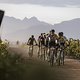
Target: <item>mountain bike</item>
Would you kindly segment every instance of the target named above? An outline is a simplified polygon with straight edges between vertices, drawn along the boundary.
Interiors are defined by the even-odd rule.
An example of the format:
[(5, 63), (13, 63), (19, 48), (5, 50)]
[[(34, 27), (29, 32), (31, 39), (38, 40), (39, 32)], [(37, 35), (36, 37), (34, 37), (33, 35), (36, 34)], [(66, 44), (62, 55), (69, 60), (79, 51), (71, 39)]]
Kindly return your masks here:
[(39, 48), (38, 55), (39, 58), (43, 60), (45, 60), (45, 55), (46, 53), (45, 46), (41, 45)]
[(33, 54), (33, 45), (30, 45), (29, 48), (29, 53), (28, 53), (30, 58), (32, 58)]
[(61, 64), (64, 65), (64, 48), (61, 46), (60, 46), (57, 51), (57, 63), (60, 67)]
[(56, 56), (57, 58), (56, 53), (56, 48), (52, 47), (51, 47), (49, 52), (49, 56), (50, 60), (49, 61), (51, 66), (53, 66), (53, 65), (56, 61)]
[(34, 57), (33, 56), (34, 48), (34, 46), (37, 46), (37, 44), (33, 45), (26, 44), (29, 46), (29, 52), (28, 53), (30, 58)]

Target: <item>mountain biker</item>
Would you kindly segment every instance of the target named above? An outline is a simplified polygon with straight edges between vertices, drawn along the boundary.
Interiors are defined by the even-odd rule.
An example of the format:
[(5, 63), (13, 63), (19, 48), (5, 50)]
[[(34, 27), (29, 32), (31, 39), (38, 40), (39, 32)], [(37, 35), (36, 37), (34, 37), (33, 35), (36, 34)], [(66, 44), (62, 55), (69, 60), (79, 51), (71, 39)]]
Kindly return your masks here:
[(34, 39), (34, 35), (32, 35), (29, 39), (27, 43), (29, 45), (34, 45), (34, 41), (35, 42), (37, 46), (37, 42), (35, 38)]
[(61, 46), (65, 47), (65, 43), (67, 39), (66, 38), (63, 33), (64, 32), (60, 32), (58, 33), (59, 37), (58, 40), (59, 46)]
[[(66, 48), (66, 41), (67, 40), (66, 37), (65, 37), (63, 32), (59, 32), (58, 35), (60, 37), (58, 38), (58, 52), (57, 52), (57, 55), (58, 55), (57, 60), (58, 60), (58, 65), (63, 64), (64, 65), (64, 54), (65, 54), (65, 48)], [(58, 54), (58, 53), (60, 53)]]
[(44, 33), (41, 33), (40, 42), (41, 42), (41, 46), (45, 46), (45, 40)]
[(39, 47), (38, 56), (42, 56), (44, 54), (45, 57), (45, 44), (46, 34), (44, 33), (40, 33), (42, 34), (38, 37), (38, 41)]
[(35, 40), (34, 35), (32, 35), (29, 39), (27, 43), (29, 46), (29, 56), (31, 59), (33, 55), (33, 51), (34, 41), (37, 46), (36, 38)]
[(53, 28), (50, 32), (49, 37), (49, 54), (50, 62), (53, 66), (54, 61), (54, 57), (57, 58), (57, 51), (56, 46), (56, 42), (58, 38), (57, 34), (55, 34), (55, 30)]
[(49, 47), (56, 47), (56, 41), (58, 38), (57, 34), (55, 34), (55, 30), (53, 28), (50, 32), (49, 39)]

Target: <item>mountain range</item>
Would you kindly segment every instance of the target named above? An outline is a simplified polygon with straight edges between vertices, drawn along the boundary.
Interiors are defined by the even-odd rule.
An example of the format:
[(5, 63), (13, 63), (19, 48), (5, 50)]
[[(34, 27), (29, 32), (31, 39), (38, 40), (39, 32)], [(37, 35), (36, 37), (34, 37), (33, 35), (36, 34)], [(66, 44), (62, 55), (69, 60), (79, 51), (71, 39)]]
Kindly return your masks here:
[(39, 21), (36, 17), (32, 17), (29, 19), (25, 17), (23, 20), (17, 19), (13, 17), (5, 16), (2, 23), (1, 27), (2, 35), (2, 39), (5, 39), (13, 41), (20, 40), (20, 41), (24, 41), (28, 40), (28, 39), (31, 35), (35, 35), (36, 39), (37, 39), (37, 38), (40, 34), (46, 32), (44, 33), (48, 33), (51, 29), (55, 29), (56, 33), (63, 31), (65, 36), (68, 38), (80, 39), (80, 18), (72, 19), (74, 20), (64, 21), (60, 23), (56, 24), (53, 25), (42, 21)]

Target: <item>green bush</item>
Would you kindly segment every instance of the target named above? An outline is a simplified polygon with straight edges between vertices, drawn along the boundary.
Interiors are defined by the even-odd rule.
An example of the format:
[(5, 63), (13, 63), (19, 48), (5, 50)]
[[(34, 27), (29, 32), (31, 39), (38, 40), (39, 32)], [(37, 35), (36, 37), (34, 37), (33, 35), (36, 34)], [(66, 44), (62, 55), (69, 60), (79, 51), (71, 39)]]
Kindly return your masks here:
[[(24, 65), (21, 55), (19, 55), (15, 53), (13, 54), (8, 52), (7, 47), (5, 44), (0, 44), (0, 80), (19, 80), (23, 80), (21, 76), (22, 75), (25, 73), (25, 69), (26, 69), (24, 66)], [(21, 79), (19, 79), (19, 78), (20, 78)]]
[(72, 58), (76, 58), (80, 59), (80, 42), (79, 44), (80, 41), (78, 40), (74, 40), (74, 39), (68, 42), (70, 42), (70, 43), (68, 47), (67, 46), (66, 51), (67, 55), (72, 56), (74, 57)]
[(53, 80), (54, 76), (52, 75), (55, 75), (51, 73), (48, 67), (47, 68), (45, 64), (43, 64), (43, 62), (30, 59), (25, 59), (21, 57), (22, 56), (16, 53), (12, 54), (14, 53), (9, 53), (7, 49), (7, 46), (4, 44), (0, 44), (0, 52), (1, 50), (0, 55), (0, 80)]

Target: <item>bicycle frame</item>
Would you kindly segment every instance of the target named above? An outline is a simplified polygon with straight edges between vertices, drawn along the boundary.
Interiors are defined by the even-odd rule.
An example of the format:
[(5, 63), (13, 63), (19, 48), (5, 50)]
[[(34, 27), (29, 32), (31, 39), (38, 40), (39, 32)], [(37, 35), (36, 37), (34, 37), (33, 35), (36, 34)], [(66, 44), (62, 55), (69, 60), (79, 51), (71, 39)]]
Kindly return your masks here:
[(64, 50), (61, 46), (59, 49), (58, 47), (57, 56), (57, 62), (59, 66), (62, 64), (64, 65)]
[(55, 59), (56, 57), (56, 51), (55, 53), (56, 48), (52, 47), (50, 49), (49, 55), (50, 53), (49, 58), (50, 56), (50, 65), (53, 66), (55, 60), (56, 61)]
[(45, 46), (41, 45), (39, 48), (39, 50), (38, 55), (39, 55), (41, 59), (45, 60), (45, 55), (46, 49), (45, 51)]
[(29, 48), (29, 57), (32, 57), (33, 55), (33, 45), (30, 45)]

